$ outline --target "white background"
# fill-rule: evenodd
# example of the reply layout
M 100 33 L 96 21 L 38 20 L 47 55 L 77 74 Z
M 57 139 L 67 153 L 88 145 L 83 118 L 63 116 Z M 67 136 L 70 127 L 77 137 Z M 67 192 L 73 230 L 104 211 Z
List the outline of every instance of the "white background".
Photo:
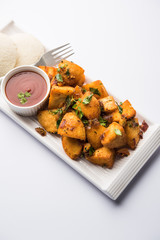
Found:
M 0 114 L 0 240 L 64 240 L 96 239 L 127 240 L 160 240 L 160 151 L 158 150 L 122 195 L 116 202 L 112 201 L 84 179 L 67 165 L 1 112 Z M 146 116 L 156 123 L 160 122 L 160 92 L 160 1 L 156 0 L 146 1 L 108 1 L 102 0 L 96 1 L 82 0 L 76 1 L 72 0 L 42 1 L 10 1 L 6 0 L 1 3 L 0 18 L 12 18 L 22 29 L 33 34 L 51 49 L 63 43 L 70 41 L 76 53 L 74 58 L 86 70 L 86 74 L 94 80 L 101 79 L 110 91 L 123 100 L 129 99 L 137 111 Z

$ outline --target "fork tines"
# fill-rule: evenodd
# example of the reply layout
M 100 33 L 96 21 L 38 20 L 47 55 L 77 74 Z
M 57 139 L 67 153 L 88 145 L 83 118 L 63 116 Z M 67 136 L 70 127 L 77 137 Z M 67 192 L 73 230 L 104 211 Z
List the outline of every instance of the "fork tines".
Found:
M 57 64 L 58 63 L 63 59 L 66 59 L 72 55 L 74 54 L 72 47 L 71 48 L 70 43 L 68 43 L 52 50 L 51 53 L 53 57 Z

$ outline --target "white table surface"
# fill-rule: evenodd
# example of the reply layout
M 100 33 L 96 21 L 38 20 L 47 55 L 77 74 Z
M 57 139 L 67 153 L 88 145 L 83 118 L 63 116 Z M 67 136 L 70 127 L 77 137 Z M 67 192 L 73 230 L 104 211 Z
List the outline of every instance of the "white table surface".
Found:
M 0 111 L 0 148 L 1 152 L 0 161 L 0 240 L 64 240 L 96 239 L 123 240 L 160 240 L 160 149 L 156 152 L 123 194 L 116 202 L 112 201 L 62 161 Z M 129 99 L 137 110 L 155 122 L 160 123 L 160 1 L 156 0 L 144 1 L 107 1 L 103 0 L 97 1 L 82 0 L 78 1 L 71 0 L 51 1 L 12 1 L 6 0 L 1 3 L 1 19 L 12 18 L 22 29 L 33 34 L 49 47 L 52 48 L 66 42 L 71 42 L 76 53 L 75 57 L 77 63 L 84 67 L 87 75 L 91 76 L 93 80 L 101 79 L 107 85 L 108 89 L 123 100 Z

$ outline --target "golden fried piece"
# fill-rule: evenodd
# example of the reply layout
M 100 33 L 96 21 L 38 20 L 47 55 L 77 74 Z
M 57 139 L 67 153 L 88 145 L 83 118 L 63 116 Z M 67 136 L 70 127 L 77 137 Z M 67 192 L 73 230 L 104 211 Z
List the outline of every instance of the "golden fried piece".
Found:
M 94 149 L 98 149 L 98 148 L 102 147 L 101 140 L 100 138 L 103 133 L 105 132 L 106 128 L 103 126 L 99 124 L 100 125 L 91 125 L 91 128 L 86 128 L 86 133 L 88 142 L 91 144 Z
M 112 121 L 114 122 L 118 122 L 120 125 L 124 127 L 126 123 L 126 120 L 124 116 L 123 118 L 123 115 L 119 113 L 119 110 L 117 110 L 113 112 L 111 116 L 112 117 Z
M 42 110 L 44 111 L 39 111 L 37 117 L 39 122 L 46 131 L 52 133 L 57 133 L 57 120 L 59 119 L 59 115 L 57 113 L 56 115 L 52 114 L 50 110 Z M 54 110 L 56 110 L 55 108 Z
M 129 101 L 127 99 L 125 102 L 118 106 L 118 109 L 112 113 L 112 118 L 114 122 L 118 122 L 120 125 L 124 127 L 126 123 L 126 120 L 128 120 L 132 118 L 136 115 L 136 112 Z
M 77 109 L 79 106 L 81 110 L 84 115 L 87 119 L 93 119 L 97 118 L 98 119 L 100 115 L 100 106 L 98 101 L 93 95 L 91 92 L 86 92 L 81 98 L 80 102 L 77 103 Z
M 82 145 L 80 141 L 81 140 L 71 138 L 64 136 L 62 136 L 62 142 L 63 148 L 66 153 L 70 158 L 75 160 L 76 159 L 81 155 L 82 149 Z
M 74 88 L 67 86 L 60 87 L 58 86 L 52 86 L 50 93 L 48 108 L 51 109 L 55 108 L 59 108 L 63 106 L 66 100 L 67 96 L 71 96 L 73 94 L 74 90 Z
M 96 80 L 98 81 L 94 81 L 90 83 L 83 85 L 83 89 L 87 90 L 88 91 L 92 91 L 90 92 L 94 93 L 94 97 L 96 97 L 98 99 L 103 98 L 108 96 L 107 90 L 105 88 L 102 82 L 100 81 L 102 80 Z
M 110 126 L 106 128 L 106 130 L 101 137 L 102 141 L 101 139 L 102 146 L 103 144 L 104 146 L 112 149 L 115 148 L 119 148 L 126 145 L 126 135 L 124 130 L 123 127 L 119 124 L 115 122 L 113 122 L 109 125 Z
M 122 115 L 124 117 L 127 119 L 131 119 L 131 118 L 135 117 L 136 113 L 135 109 L 134 109 L 131 104 L 127 99 L 121 106 L 123 110 Z
M 138 118 L 134 118 L 134 119 L 127 121 L 127 123 L 125 127 L 125 130 L 127 138 L 127 142 L 128 146 L 132 149 L 135 149 L 140 139 L 140 128 L 138 120 Z
M 59 63 L 57 71 L 61 76 L 63 81 L 62 83 L 63 85 L 74 86 L 79 85 L 77 86 L 82 86 L 85 80 L 84 69 L 82 68 L 78 65 L 72 62 L 65 60 L 63 60 Z
M 87 160 L 97 165 L 104 166 L 109 167 L 107 168 L 112 168 L 113 164 L 114 164 L 114 160 L 115 156 L 114 150 L 111 150 L 105 147 L 101 147 L 103 148 L 100 148 L 96 150 L 95 151 L 92 156 L 90 156 L 86 154 L 85 156 Z
M 58 129 L 58 134 L 72 138 L 83 140 L 87 139 L 86 138 L 85 128 L 82 122 L 77 116 L 75 113 L 76 112 L 69 112 L 65 114 L 62 120 Z
M 115 102 L 114 98 L 112 97 L 114 96 L 108 96 L 99 100 L 100 104 L 100 105 L 102 108 L 104 112 L 109 113 L 114 111 L 118 108 L 116 103 Z
M 83 96 L 82 89 L 82 88 L 77 85 L 74 89 L 73 98 L 77 100 Z
M 54 79 L 55 75 L 56 75 L 57 71 L 55 67 L 45 66 L 39 66 L 39 68 L 43 70 L 48 76 L 50 79 L 50 80 Z

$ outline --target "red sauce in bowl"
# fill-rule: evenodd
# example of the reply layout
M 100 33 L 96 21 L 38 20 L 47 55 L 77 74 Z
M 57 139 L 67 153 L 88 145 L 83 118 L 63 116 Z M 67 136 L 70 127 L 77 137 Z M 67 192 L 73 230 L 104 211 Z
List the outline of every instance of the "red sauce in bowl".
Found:
M 12 76 L 8 81 L 5 89 L 6 95 L 9 101 L 15 105 L 19 106 L 24 107 L 32 106 L 40 102 L 45 96 L 47 92 L 47 84 L 44 78 L 39 74 L 35 72 L 29 71 L 23 71 Z M 23 98 L 23 93 L 25 99 L 21 99 Z M 26 92 L 28 93 L 30 94 L 26 94 Z

